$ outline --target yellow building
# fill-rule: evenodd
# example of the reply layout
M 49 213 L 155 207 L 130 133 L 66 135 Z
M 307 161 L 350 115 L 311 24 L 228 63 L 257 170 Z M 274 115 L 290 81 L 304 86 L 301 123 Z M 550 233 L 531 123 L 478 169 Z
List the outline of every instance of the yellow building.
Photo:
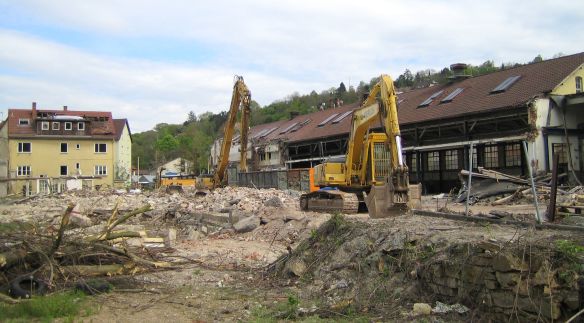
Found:
M 131 149 L 131 137 L 126 119 L 116 120 L 112 119 L 111 112 L 85 111 L 71 111 L 65 107 L 61 110 L 37 110 L 35 102 L 31 109 L 8 109 L 8 117 L 0 126 L 0 160 L 0 194 L 13 194 L 17 193 L 32 194 L 61 192 L 65 190 L 102 187 L 113 187 L 115 183 L 123 183 L 130 179 L 122 176 L 130 173 Z

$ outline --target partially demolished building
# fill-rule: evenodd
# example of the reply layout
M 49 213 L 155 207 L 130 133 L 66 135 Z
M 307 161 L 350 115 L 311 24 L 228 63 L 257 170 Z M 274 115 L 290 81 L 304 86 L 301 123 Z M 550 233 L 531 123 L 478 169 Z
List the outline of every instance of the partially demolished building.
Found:
M 577 177 L 583 177 L 584 121 L 584 98 L 582 79 L 584 75 L 584 53 L 572 55 L 516 67 L 476 77 L 464 75 L 464 64 L 452 64 L 453 76 L 447 84 L 411 90 L 398 95 L 398 112 L 406 160 L 410 170 L 410 182 L 422 183 L 425 192 L 447 192 L 458 183 L 459 170 L 468 168 L 470 145 L 474 147 L 472 157 L 474 167 L 480 166 L 516 175 L 527 174 L 527 159 L 532 160 L 536 171 L 550 171 L 553 153 L 560 153 L 560 167 L 562 171 L 573 170 Z M 352 112 L 359 105 L 346 105 L 341 107 L 293 117 L 287 120 L 255 126 L 251 129 L 248 156 L 252 170 L 303 168 L 311 167 L 330 157 L 341 156 L 345 154 Z M 528 141 L 529 159 L 524 154 L 521 142 Z M 238 154 L 234 153 L 229 159 L 237 165 Z M 232 151 L 237 152 L 240 142 L 235 141 Z

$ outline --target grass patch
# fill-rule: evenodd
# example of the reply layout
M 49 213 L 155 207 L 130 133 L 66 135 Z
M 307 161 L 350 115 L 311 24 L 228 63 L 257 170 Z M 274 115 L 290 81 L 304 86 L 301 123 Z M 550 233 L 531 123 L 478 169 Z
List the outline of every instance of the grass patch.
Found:
M 3 235 L 17 232 L 30 231 L 34 229 L 34 227 L 31 223 L 15 221 L 13 222 L 0 223 L 0 235 Z
M 32 319 L 37 319 L 43 322 L 49 322 L 56 318 L 65 318 L 72 321 L 76 316 L 83 315 L 89 315 L 93 312 L 93 308 L 85 306 L 85 301 L 86 296 L 80 292 L 64 292 L 42 297 L 36 297 L 14 305 L 0 304 L 0 321 L 5 322 L 26 322 Z

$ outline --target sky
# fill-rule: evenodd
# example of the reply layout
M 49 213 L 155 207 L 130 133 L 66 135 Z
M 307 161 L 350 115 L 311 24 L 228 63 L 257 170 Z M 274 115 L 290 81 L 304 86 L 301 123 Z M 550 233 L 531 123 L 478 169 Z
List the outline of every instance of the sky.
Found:
M 413 71 L 442 68 L 459 62 L 477 65 L 491 59 L 497 64 L 512 62 L 527 62 L 539 55 L 546 59 L 558 54 L 574 54 L 584 51 L 584 0 L 518 0 L 514 1 L 428 0 L 409 1 L 377 0 L 362 1 L 326 0 L 265 1 L 127 0 L 72 1 L 58 0 L 0 0 L 0 118 L 6 118 L 8 108 L 30 108 L 33 101 L 41 109 L 55 109 L 66 105 L 71 110 L 89 110 L 112 111 L 114 118 L 127 118 L 133 133 L 150 130 L 158 123 L 183 123 L 191 110 L 198 115 L 208 111 L 215 113 L 228 109 L 235 75 L 243 76 L 254 100 L 264 106 L 294 93 L 307 94 L 313 90 L 320 92 L 341 84 L 356 86 L 360 80 L 367 81 L 383 72 L 396 78 L 407 69 Z

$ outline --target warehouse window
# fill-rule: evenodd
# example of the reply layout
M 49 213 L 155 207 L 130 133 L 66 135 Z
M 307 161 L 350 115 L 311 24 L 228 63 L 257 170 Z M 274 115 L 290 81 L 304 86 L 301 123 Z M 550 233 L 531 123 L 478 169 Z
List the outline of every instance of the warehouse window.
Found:
M 521 146 L 518 142 L 514 144 L 507 144 L 505 147 L 505 166 L 508 167 L 517 166 L 521 166 Z
M 499 167 L 498 156 L 498 146 L 494 145 L 490 146 L 485 146 L 484 151 L 484 166 L 488 168 L 494 168 Z
M 459 168 L 458 159 L 458 150 L 446 150 L 445 153 L 445 165 L 446 169 L 451 170 L 457 169 Z
M 439 152 L 437 151 L 433 152 L 428 152 L 427 155 L 427 170 L 430 171 L 435 171 L 439 170 Z
M 559 165 L 567 165 L 568 163 L 567 145 L 562 143 L 555 143 L 553 144 L 552 145 L 552 153 L 555 154 L 556 152 L 559 153 L 559 157 L 558 162 Z

